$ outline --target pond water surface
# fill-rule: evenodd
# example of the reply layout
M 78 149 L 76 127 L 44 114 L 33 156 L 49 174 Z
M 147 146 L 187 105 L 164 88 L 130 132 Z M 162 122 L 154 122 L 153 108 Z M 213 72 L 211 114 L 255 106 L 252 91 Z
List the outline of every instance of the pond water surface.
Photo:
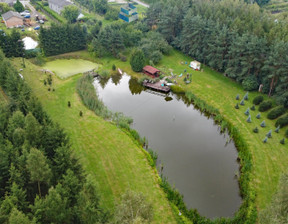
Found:
M 210 218 L 220 217 L 232 217 L 239 207 L 241 203 L 241 198 L 239 194 L 238 182 L 235 176 L 239 169 L 239 165 L 237 162 L 237 151 L 233 142 L 227 143 L 228 136 L 221 134 L 218 126 L 214 124 L 213 119 L 209 118 L 183 100 L 181 97 L 171 93 L 167 96 L 158 95 L 151 91 L 145 89 L 138 84 L 137 80 L 127 75 L 122 76 L 114 76 L 108 80 L 95 80 L 94 84 L 97 90 L 99 96 L 110 110 L 116 112 L 122 112 L 127 116 L 132 117 L 134 121 L 132 128 L 136 129 L 142 137 L 146 137 L 149 143 L 149 147 L 158 153 L 158 162 L 164 165 L 163 173 L 168 179 L 172 186 L 175 186 L 184 197 L 184 200 L 188 208 L 196 208 L 200 214 Z

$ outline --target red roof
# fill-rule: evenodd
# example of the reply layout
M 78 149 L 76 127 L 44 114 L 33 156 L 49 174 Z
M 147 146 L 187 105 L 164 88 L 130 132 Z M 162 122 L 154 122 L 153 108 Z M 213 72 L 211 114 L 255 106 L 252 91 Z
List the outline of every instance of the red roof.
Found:
M 144 67 L 143 70 L 152 74 L 154 74 L 161 71 L 151 66 L 148 65 Z

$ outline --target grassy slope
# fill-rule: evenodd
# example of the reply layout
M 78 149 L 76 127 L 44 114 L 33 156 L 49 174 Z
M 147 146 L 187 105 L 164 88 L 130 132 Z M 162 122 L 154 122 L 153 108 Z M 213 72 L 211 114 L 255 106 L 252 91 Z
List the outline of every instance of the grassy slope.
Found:
M 72 145 L 76 153 L 80 158 L 87 172 L 92 175 L 98 183 L 104 206 L 110 208 L 114 206 L 114 203 L 119 201 L 121 194 L 123 194 L 127 188 L 144 193 L 153 204 L 155 215 L 155 223 L 175 223 L 175 218 L 162 190 L 159 188 L 157 176 L 154 170 L 149 166 L 144 154 L 138 146 L 133 142 L 129 136 L 124 133 L 115 126 L 98 117 L 83 106 L 76 92 L 76 84 L 81 75 L 78 75 L 65 80 L 61 80 L 53 77 L 55 92 L 48 92 L 44 86 L 42 81 L 44 77 L 41 73 L 37 72 L 39 68 L 27 62 L 27 68 L 22 72 L 25 78 L 32 88 L 34 93 L 38 96 L 44 107 L 53 120 L 58 122 L 67 132 L 70 137 Z M 83 118 L 78 117 L 80 109 L 84 114 Z M 71 101 L 72 108 L 67 107 L 67 101 Z
M 261 119 L 256 119 L 255 117 L 258 112 L 258 106 L 256 110 L 251 112 L 252 123 L 246 123 L 247 116 L 243 115 L 247 107 L 252 107 L 252 101 L 255 96 L 259 95 L 257 92 L 249 93 L 249 102 L 245 101 L 245 106 L 240 106 L 239 110 L 234 109 L 236 102 L 235 98 L 237 94 L 240 94 L 240 99 L 247 93 L 242 89 L 240 85 L 234 82 L 220 74 L 204 66 L 204 72 L 190 70 L 187 65 L 182 65 L 181 62 L 190 61 L 192 59 L 177 52 L 175 50 L 171 56 L 165 56 L 163 61 L 158 67 L 167 72 L 168 68 L 172 68 L 174 73 L 178 74 L 182 73 L 184 69 L 193 74 L 193 79 L 192 84 L 185 85 L 182 80 L 178 80 L 183 88 L 194 93 L 195 95 L 204 100 L 209 104 L 219 109 L 222 114 L 239 129 L 240 132 L 248 144 L 253 156 L 254 166 L 254 177 L 251 184 L 255 187 L 257 196 L 257 204 L 258 208 L 263 209 L 269 202 L 273 193 L 275 192 L 281 172 L 287 171 L 288 167 L 288 144 L 283 146 L 279 142 L 284 136 L 284 129 L 278 134 L 274 133 L 275 127 L 274 128 L 275 121 L 267 120 L 267 113 L 261 113 Z M 273 130 L 272 137 L 265 145 L 262 141 L 266 134 L 271 129 Z M 252 130 L 256 125 L 259 129 L 259 134 L 254 134 Z M 265 120 L 267 127 L 265 128 L 260 128 L 260 123 Z

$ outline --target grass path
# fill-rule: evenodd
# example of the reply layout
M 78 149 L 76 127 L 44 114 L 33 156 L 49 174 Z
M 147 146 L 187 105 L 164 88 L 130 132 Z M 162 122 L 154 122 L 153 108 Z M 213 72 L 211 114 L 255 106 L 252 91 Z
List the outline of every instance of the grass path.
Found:
M 143 192 L 152 203 L 154 208 L 154 217 L 155 223 L 176 223 L 174 215 L 166 198 L 163 192 L 158 185 L 158 178 L 155 172 L 149 165 L 144 154 L 138 146 L 133 142 L 129 136 L 115 126 L 100 118 L 83 106 L 76 92 L 76 84 L 81 75 L 77 75 L 64 80 L 53 77 L 53 88 L 55 88 L 55 92 L 49 92 L 43 84 L 44 75 L 37 71 L 40 69 L 27 61 L 27 67 L 23 72 L 24 77 L 42 103 L 44 108 L 53 120 L 59 123 L 67 132 L 71 140 L 72 146 L 82 162 L 88 174 L 92 174 L 95 179 L 98 183 L 103 205 L 107 208 L 114 208 L 115 202 L 119 201 L 122 194 L 129 188 L 138 192 Z M 84 117 L 79 117 L 79 111 L 83 111 Z M 70 101 L 72 106 L 68 109 L 67 102 Z
M 281 130 L 279 134 L 275 133 L 275 121 L 267 120 L 267 112 L 261 114 L 261 119 L 256 119 L 256 115 L 259 113 L 257 105 L 255 111 L 250 111 L 252 123 L 246 123 L 247 116 L 244 113 L 248 107 L 252 106 L 252 100 L 259 93 L 255 92 L 249 93 L 249 102 L 245 101 L 245 106 L 240 106 L 239 111 L 234 108 L 235 104 L 241 102 L 235 100 L 236 95 L 240 93 L 240 101 L 246 93 L 239 84 L 204 66 L 204 72 L 190 70 L 189 66 L 181 64 L 186 61 L 191 62 L 190 58 L 176 51 L 170 56 L 165 56 L 158 67 L 163 70 L 167 70 L 168 66 L 173 69 L 173 73 L 179 74 L 184 72 L 186 68 L 188 73 L 192 73 L 193 80 L 191 84 L 187 85 L 183 83 L 183 77 L 177 81 L 186 91 L 190 91 L 200 98 L 204 100 L 209 104 L 219 109 L 222 115 L 238 128 L 241 134 L 249 145 L 249 149 L 252 153 L 254 165 L 253 179 L 251 183 L 255 189 L 257 197 L 256 202 L 259 209 L 265 208 L 270 201 L 273 194 L 276 190 L 280 174 L 288 171 L 288 149 L 287 138 L 285 146 L 279 143 L 284 136 L 284 131 L 287 127 Z M 262 141 L 267 133 L 272 128 L 272 139 L 268 139 L 268 143 L 264 144 Z M 267 127 L 262 129 L 259 124 L 265 119 Z M 252 131 L 257 126 L 260 132 L 256 134 Z

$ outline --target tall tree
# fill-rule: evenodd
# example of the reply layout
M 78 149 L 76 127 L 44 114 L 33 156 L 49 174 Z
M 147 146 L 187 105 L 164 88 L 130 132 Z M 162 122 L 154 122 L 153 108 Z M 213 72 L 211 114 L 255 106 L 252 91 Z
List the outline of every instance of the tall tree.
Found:
M 61 12 L 62 16 L 70 23 L 72 23 L 76 22 L 76 20 L 80 12 L 80 11 L 77 6 L 73 5 L 69 5 L 65 7 Z

